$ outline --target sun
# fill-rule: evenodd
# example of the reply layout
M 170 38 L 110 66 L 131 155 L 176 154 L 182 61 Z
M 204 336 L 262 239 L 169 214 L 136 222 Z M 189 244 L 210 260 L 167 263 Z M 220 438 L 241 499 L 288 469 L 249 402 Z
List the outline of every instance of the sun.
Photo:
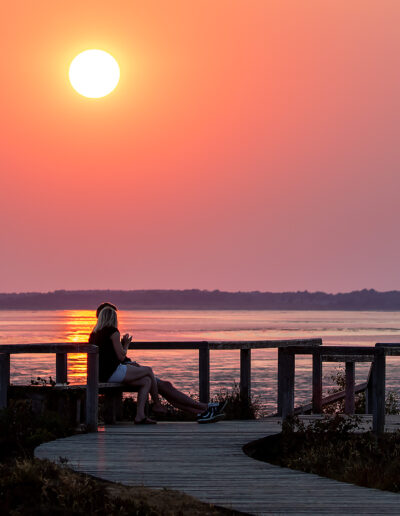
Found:
M 89 98 L 100 98 L 105 96 L 112 92 L 116 87 L 120 78 L 120 71 L 118 63 L 112 55 L 102 50 L 94 49 L 90 49 L 82 52 L 75 57 L 71 63 L 69 69 L 69 79 L 73 88 L 80 94 Z

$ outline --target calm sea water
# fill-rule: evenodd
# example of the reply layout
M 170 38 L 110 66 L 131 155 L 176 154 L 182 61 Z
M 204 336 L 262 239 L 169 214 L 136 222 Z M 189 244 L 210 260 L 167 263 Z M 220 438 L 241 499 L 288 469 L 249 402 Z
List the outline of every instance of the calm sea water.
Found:
M 373 345 L 377 342 L 400 342 L 400 312 L 260 311 L 123 311 L 118 313 L 121 333 L 130 332 L 136 341 L 158 340 L 167 341 L 204 340 L 248 340 L 261 339 L 322 338 L 324 344 L 337 345 Z M 65 310 L 61 311 L 0 311 L 0 343 L 19 344 L 41 342 L 86 342 L 95 321 L 94 311 Z M 194 351 L 138 351 L 130 350 L 129 356 L 144 365 L 151 365 L 158 376 L 171 380 L 179 388 L 187 392 L 198 392 L 198 353 Z M 265 410 L 274 411 L 276 407 L 277 350 L 252 350 L 252 389 Z M 55 376 L 55 355 L 13 355 L 11 361 L 11 382 L 17 384 L 29 384 L 32 378 Z M 211 393 L 232 388 L 233 383 L 239 381 L 239 351 L 211 351 Z M 311 397 L 311 357 L 299 355 L 296 359 L 296 403 L 308 402 Z M 86 355 L 69 355 L 69 379 L 72 384 L 85 383 L 86 373 Z M 400 390 L 400 357 L 388 357 L 387 389 Z M 324 364 L 324 389 L 328 390 L 333 384 L 330 377 L 339 366 L 332 364 Z M 356 368 L 357 381 L 364 381 L 367 377 L 369 364 L 358 364 Z

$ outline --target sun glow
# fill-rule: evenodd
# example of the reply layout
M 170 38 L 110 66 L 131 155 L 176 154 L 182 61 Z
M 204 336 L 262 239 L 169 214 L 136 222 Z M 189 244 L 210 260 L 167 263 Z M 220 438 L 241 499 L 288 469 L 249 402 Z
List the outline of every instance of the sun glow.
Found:
M 119 66 L 115 58 L 103 50 L 91 49 L 84 51 L 76 56 L 71 63 L 69 70 L 69 78 L 72 86 L 78 93 L 86 97 L 93 98 L 100 98 L 105 96 L 112 92 L 118 84 L 120 76 L 120 71 Z

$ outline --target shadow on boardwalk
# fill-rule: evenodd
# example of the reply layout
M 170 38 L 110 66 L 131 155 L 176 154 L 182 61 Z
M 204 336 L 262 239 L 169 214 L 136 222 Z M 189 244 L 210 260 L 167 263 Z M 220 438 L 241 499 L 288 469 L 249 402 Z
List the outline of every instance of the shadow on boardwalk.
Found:
M 242 446 L 251 441 L 280 431 L 280 419 L 275 418 L 261 421 L 232 421 L 209 425 L 199 425 L 195 423 L 160 423 L 154 426 L 140 427 L 129 424 L 108 426 L 97 433 L 78 435 L 43 444 L 35 450 L 35 457 L 58 461 L 60 457 L 67 457 L 71 468 L 108 480 L 130 485 L 142 485 L 154 488 L 168 488 L 186 492 L 202 501 L 253 514 L 337 514 L 342 516 L 352 514 L 397 514 L 400 506 L 400 494 L 359 487 L 314 475 L 278 467 L 251 459 L 243 453 Z M 389 429 L 400 427 L 400 416 L 393 416 L 387 420 Z

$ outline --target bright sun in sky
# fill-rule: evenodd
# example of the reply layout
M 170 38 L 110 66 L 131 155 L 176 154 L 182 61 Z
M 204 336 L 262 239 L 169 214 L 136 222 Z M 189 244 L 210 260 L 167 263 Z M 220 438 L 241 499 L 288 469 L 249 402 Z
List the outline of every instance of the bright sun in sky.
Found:
M 69 78 L 72 86 L 78 93 L 86 97 L 93 98 L 101 98 L 113 91 L 119 82 L 120 72 L 119 66 L 115 58 L 105 51 L 96 49 L 90 49 L 82 52 L 75 57 L 71 63 L 69 70 Z

